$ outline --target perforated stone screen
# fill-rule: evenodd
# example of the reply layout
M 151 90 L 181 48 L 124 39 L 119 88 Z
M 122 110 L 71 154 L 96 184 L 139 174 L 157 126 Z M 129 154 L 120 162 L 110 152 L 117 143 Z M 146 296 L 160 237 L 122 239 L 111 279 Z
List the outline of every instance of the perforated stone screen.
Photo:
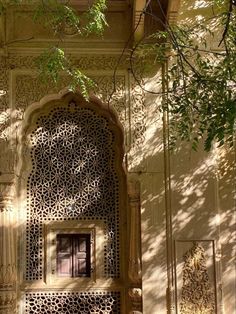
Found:
M 37 121 L 37 127 L 31 135 L 31 150 L 32 170 L 28 178 L 27 191 L 27 202 L 26 253 L 27 257 L 26 266 L 26 280 L 38 280 L 43 278 L 43 223 L 47 221 L 60 220 L 93 220 L 104 221 L 106 228 L 106 238 L 104 250 L 104 277 L 119 277 L 119 184 L 115 162 L 115 136 L 109 127 L 108 119 L 87 108 L 82 108 L 73 102 L 67 107 L 60 107 L 52 109 L 48 115 L 41 115 Z
M 120 292 L 75 292 L 47 293 L 39 292 L 35 293 L 29 292 L 31 293 L 26 293 L 25 308 L 25 314 L 51 314 L 55 313 L 66 314 L 120 314 Z

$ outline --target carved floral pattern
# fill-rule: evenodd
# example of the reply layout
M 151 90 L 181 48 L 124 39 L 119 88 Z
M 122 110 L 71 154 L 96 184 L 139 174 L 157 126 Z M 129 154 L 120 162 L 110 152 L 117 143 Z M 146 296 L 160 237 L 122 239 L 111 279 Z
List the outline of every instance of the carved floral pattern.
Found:
M 186 253 L 184 257 L 183 276 L 183 283 L 181 300 L 180 305 L 180 314 L 215 314 L 215 300 L 214 293 L 212 289 L 210 280 L 208 274 L 206 263 L 205 252 L 203 248 L 199 243 L 195 243 L 193 247 Z
M 116 74 L 116 92 L 112 95 L 111 104 L 117 111 L 121 122 L 126 130 L 127 135 L 131 133 L 130 126 L 130 116 L 132 121 L 132 141 L 133 145 L 139 145 L 143 143 L 146 126 L 146 116 L 144 98 L 144 94 L 141 88 L 134 80 L 129 87 L 130 99 L 131 104 L 129 107 L 129 98 L 126 97 L 127 92 L 126 87 L 128 83 L 124 74 Z M 117 64 L 117 58 L 110 56 L 83 56 L 78 59 L 74 58 L 74 62 L 81 70 L 88 71 L 92 71 L 96 70 L 98 74 L 89 76 L 97 83 L 95 94 L 105 102 L 107 102 L 113 89 L 113 71 Z M 64 78 L 57 88 L 49 84 L 46 86 L 41 84 L 36 78 L 29 74 L 19 74 L 16 78 L 15 95 L 16 103 L 16 107 L 25 109 L 29 104 L 38 101 L 44 96 L 51 93 L 56 93 L 69 84 L 67 78 Z M 35 63 L 33 57 L 14 56 L 9 59 L 8 67 L 14 69 L 20 69 L 35 70 Z M 127 65 L 125 60 L 122 60 L 119 64 L 119 69 L 127 70 Z M 105 71 L 111 71 L 111 74 L 103 74 L 99 75 L 99 71 Z M 19 118 L 21 119 L 23 115 L 23 111 L 19 113 Z
M 56 93 L 68 85 L 68 81 L 65 76 L 57 87 L 50 84 L 44 85 L 39 82 L 35 75 L 36 68 L 34 56 L 28 56 L 12 55 L 8 57 L 1 57 L 0 68 L 0 145 L 2 152 L 0 162 L 0 171 L 3 173 L 13 173 L 15 164 L 15 153 L 16 145 L 15 138 L 26 107 L 33 103 L 38 101 L 47 94 Z M 118 114 L 121 123 L 124 127 L 127 138 L 126 143 L 138 148 L 143 142 L 146 129 L 146 110 L 144 100 L 144 93 L 138 84 L 131 80 L 130 87 L 126 74 L 116 74 L 116 91 L 113 95 L 110 103 L 114 107 Z M 96 74 L 91 75 L 97 84 L 95 93 L 102 101 L 107 102 L 113 89 L 113 71 L 117 64 L 118 57 L 114 56 L 101 55 L 97 56 L 82 56 L 79 58 L 72 58 L 77 66 L 84 71 L 96 71 Z M 125 57 L 119 64 L 119 70 L 127 71 L 128 66 Z M 27 71 L 25 73 L 21 72 L 15 72 L 12 81 L 9 80 L 11 70 Z M 12 95 L 13 103 L 11 109 L 9 103 L 9 90 L 12 89 Z M 98 72 L 101 71 L 110 71 L 110 73 L 104 74 Z M 12 86 L 8 85 L 12 82 Z
M 143 143 L 146 129 L 146 114 L 144 98 L 144 92 L 140 86 L 133 80 L 131 84 L 131 117 L 132 131 L 131 129 L 132 135 L 132 142 L 134 146 L 139 146 Z
M 9 106 L 9 88 L 8 83 L 9 85 L 7 66 L 7 60 L 5 57 L 1 57 L 0 60 L 0 139 L 2 142 L 6 142 L 8 138 L 9 133 L 10 119 L 11 118 L 10 111 L 8 108 Z
M 57 87 L 52 84 L 43 85 L 39 80 L 31 75 L 17 75 L 16 80 L 16 91 L 15 89 L 16 97 L 17 107 L 22 109 L 24 109 L 20 111 L 22 115 L 27 106 L 32 103 L 38 101 L 43 97 L 48 94 L 57 93 L 65 87 L 69 85 L 69 81 L 67 77 L 63 77 Z M 120 120 L 123 125 L 125 121 L 127 115 L 126 110 L 125 85 L 125 75 L 119 75 L 116 79 L 116 91 L 112 97 L 111 104 L 116 110 L 119 115 Z M 112 75 L 97 76 L 93 76 L 89 76 L 93 79 L 97 86 L 95 92 L 96 96 L 104 102 L 108 101 L 110 94 L 113 88 L 112 83 Z M 23 116 L 19 116 L 20 120 Z

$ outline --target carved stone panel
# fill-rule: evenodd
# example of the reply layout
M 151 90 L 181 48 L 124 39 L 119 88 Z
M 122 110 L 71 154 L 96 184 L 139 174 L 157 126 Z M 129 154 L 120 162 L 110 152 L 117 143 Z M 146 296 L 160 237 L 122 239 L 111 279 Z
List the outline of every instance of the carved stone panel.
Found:
M 216 282 L 215 271 L 214 248 L 214 241 L 196 241 L 176 241 L 175 250 L 176 248 L 176 299 L 177 313 L 182 314 L 213 314 L 217 313 L 216 296 Z

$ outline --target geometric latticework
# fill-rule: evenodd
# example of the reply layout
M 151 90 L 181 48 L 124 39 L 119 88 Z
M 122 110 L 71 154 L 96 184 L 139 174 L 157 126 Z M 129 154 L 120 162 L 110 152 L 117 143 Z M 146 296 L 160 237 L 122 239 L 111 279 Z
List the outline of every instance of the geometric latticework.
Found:
M 184 257 L 183 276 L 183 282 L 181 299 L 180 306 L 180 314 L 215 314 L 215 297 L 213 292 L 208 274 L 206 263 L 205 252 L 203 248 L 200 244 L 196 242 L 192 248 L 186 253 Z
M 55 313 L 66 314 L 120 314 L 120 292 L 58 292 L 52 293 L 34 292 L 30 292 L 26 293 L 25 310 L 25 314 L 53 314 Z
M 90 108 L 82 108 L 72 102 L 66 107 L 53 108 L 49 114 L 39 116 L 36 128 L 31 135 L 31 145 L 30 149 L 32 168 L 28 178 L 27 189 L 27 215 L 26 238 L 26 280 L 38 280 L 43 278 L 43 223 L 47 221 L 74 220 L 91 220 L 103 221 L 106 227 L 105 233 L 106 239 L 104 247 L 104 276 L 115 278 L 119 276 L 119 185 L 115 160 L 115 136 L 109 126 L 108 119 L 98 114 Z

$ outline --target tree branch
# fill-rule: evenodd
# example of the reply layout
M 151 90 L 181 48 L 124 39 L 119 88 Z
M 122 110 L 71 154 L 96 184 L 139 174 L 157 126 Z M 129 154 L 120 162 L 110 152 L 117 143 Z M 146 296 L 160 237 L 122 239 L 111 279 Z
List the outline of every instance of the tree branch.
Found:
M 218 47 L 221 45 L 225 38 L 228 32 L 229 27 L 232 13 L 233 9 L 233 5 L 235 5 L 233 0 L 229 0 L 229 8 L 227 14 L 227 19 L 225 25 L 224 31 L 222 35 L 222 39 L 220 41 L 218 45 Z

